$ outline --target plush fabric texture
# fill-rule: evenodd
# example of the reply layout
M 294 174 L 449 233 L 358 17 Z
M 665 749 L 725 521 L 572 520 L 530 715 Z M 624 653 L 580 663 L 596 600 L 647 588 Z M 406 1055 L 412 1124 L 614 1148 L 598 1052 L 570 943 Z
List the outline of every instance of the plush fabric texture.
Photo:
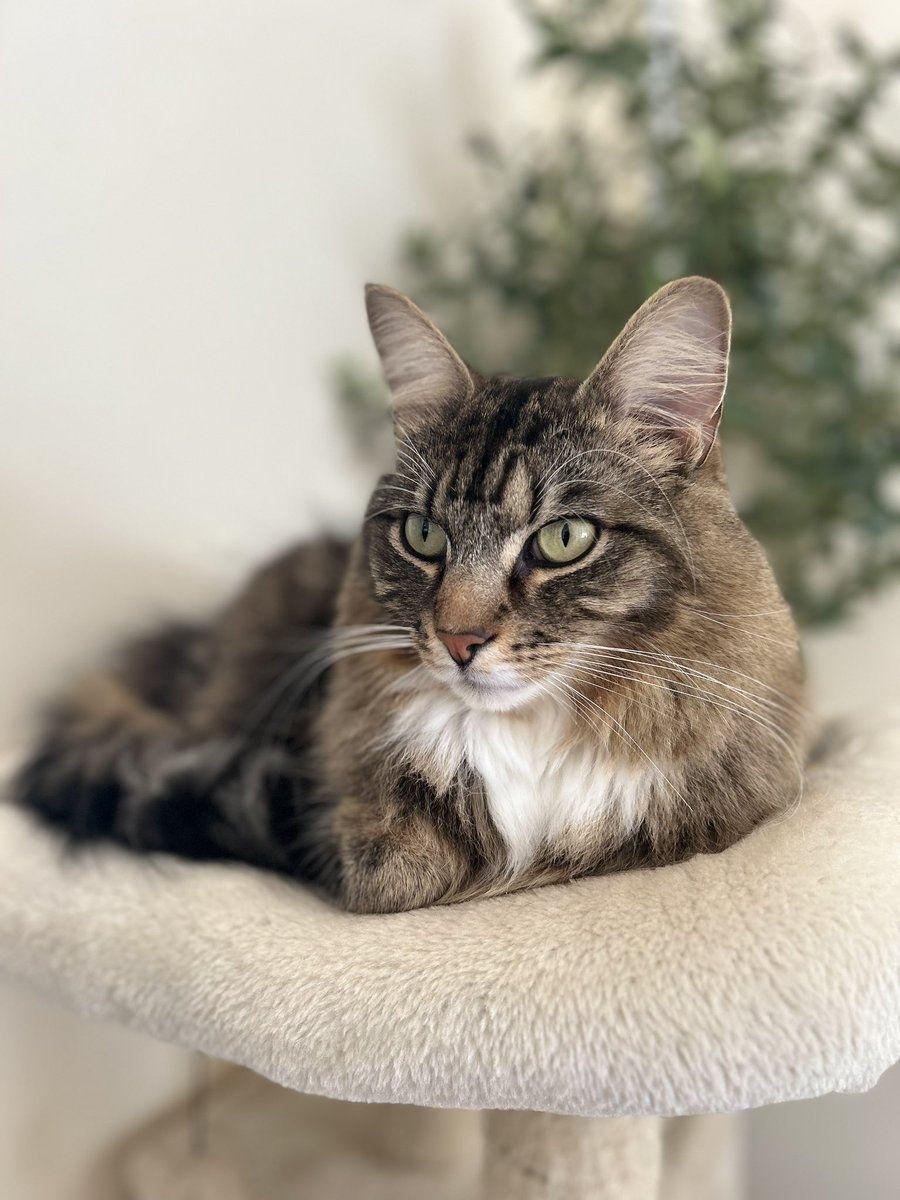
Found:
M 138 859 L 111 848 L 71 857 L 24 813 L 0 806 L 0 970 L 86 1016 L 115 1021 L 247 1066 L 292 1089 L 339 1098 L 448 1107 L 537 1110 L 584 1115 L 671 1115 L 732 1110 L 830 1092 L 868 1089 L 900 1054 L 900 718 L 886 728 L 854 734 L 811 771 L 804 799 L 793 814 L 764 826 L 728 851 L 663 869 L 628 873 L 491 900 L 387 916 L 360 917 L 341 913 L 298 887 L 248 868 Z

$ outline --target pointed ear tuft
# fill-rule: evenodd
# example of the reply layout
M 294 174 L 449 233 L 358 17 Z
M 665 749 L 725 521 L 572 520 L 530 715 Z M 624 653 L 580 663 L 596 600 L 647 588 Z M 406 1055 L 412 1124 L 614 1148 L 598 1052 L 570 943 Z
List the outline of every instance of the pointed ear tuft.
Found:
M 647 425 L 680 440 L 686 461 L 695 466 L 704 461 L 714 443 L 721 413 L 727 377 L 732 313 L 726 296 L 719 284 L 702 277 L 688 277 L 674 281 L 657 291 L 632 317 L 578 394 L 585 397 L 601 394 L 617 410 L 644 420 Z
M 447 400 L 468 398 L 474 388 L 473 376 L 441 332 L 406 296 L 392 288 L 369 283 L 366 287 L 366 304 L 370 328 L 392 396 L 396 414 L 401 417 L 417 410 L 428 410 Z

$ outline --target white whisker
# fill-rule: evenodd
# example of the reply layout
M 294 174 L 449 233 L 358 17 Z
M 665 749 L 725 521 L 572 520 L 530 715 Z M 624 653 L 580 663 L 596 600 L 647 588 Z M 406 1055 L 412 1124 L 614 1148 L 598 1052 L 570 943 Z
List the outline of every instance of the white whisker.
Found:
M 708 692 L 693 685 L 673 680 L 669 677 L 646 675 L 627 668 L 610 665 L 590 667 L 582 663 L 579 672 L 589 678 L 632 682 L 641 687 L 655 688 L 709 705 L 721 711 L 735 714 L 758 726 L 784 750 L 797 772 L 801 791 L 803 786 L 804 769 L 803 764 L 793 745 L 778 726 L 769 718 L 740 704 Z M 660 716 L 660 709 L 654 708 L 655 712 Z M 635 702 L 640 703 L 636 697 L 631 697 Z
M 679 668 L 760 703 L 799 715 L 803 710 L 803 705 L 778 689 L 746 673 L 709 660 L 681 656 L 677 658 L 656 649 L 650 651 L 607 645 L 560 641 L 559 645 L 571 647 L 583 651 L 607 652 L 625 657 L 629 656 L 678 664 Z M 757 696 L 723 680 L 688 667 L 686 663 L 698 664 L 722 671 L 751 683 L 779 698 L 778 700 Z
M 384 484 L 377 490 L 394 492 L 411 496 L 418 501 L 418 497 L 419 493 L 416 489 L 393 484 Z
M 691 812 L 691 806 L 683 795 L 654 759 L 645 751 L 629 732 L 622 723 L 600 704 L 580 695 L 574 687 L 563 680 L 558 680 L 560 684 L 571 692 L 580 704 L 585 704 L 601 718 L 608 727 L 608 722 L 612 721 L 616 728 L 611 731 L 616 732 L 634 748 L 654 769 L 664 782 L 687 809 Z
M 581 673 L 593 678 L 600 678 L 630 680 L 641 686 L 653 688 L 687 699 L 698 700 L 724 712 L 730 712 L 750 720 L 769 731 L 786 749 L 790 750 L 790 745 L 774 722 L 759 712 L 688 683 L 668 676 L 649 675 L 617 666 L 590 667 L 585 664 L 581 669 Z M 654 711 L 663 716 L 662 710 L 655 706 Z
M 430 466 L 416 446 L 406 434 L 401 434 L 401 442 L 397 447 L 398 454 L 405 452 L 414 457 L 422 468 L 431 479 L 435 479 L 435 474 L 434 469 Z
M 301 658 L 284 672 L 266 693 L 246 724 L 247 731 L 254 734 L 263 724 L 265 737 L 285 712 L 296 703 L 324 672 L 337 662 L 357 654 L 396 650 L 414 651 L 409 635 L 393 632 L 394 627 L 370 627 L 360 626 L 347 628 L 348 638 L 335 640 L 333 634 L 326 635 L 319 647 Z
M 709 622 L 727 630 L 734 631 L 767 643 L 787 649 L 794 649 L 794 643 L 779 639 L 738 624 L 720 619 L 700 610 L 691 608 L 692 613 Z

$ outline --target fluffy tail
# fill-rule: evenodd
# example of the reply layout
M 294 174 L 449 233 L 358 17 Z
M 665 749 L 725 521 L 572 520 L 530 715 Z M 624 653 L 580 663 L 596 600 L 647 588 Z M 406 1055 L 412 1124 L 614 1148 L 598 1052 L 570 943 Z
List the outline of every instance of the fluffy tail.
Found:
M 50 712 L 41 743 L 13 783 L 13 798 L 78 843 L 112 839 L 140 851 L 167 851 L 191 858 L 236 858 L 291 872 L 297 867 L 290 849 L 297 845 L 297 798 L 303 788 L 299 760 L 280 748 L 261 749 L 236 737 L 192 739 L 178 715 L 178 681 L 188 675 L 190 656 L 203 649 L 203 633 L 181 627 L 170 629 L 132 648 L 131 660 L 154 661 L 162 668 L 158 677 L 167 694 L 148 695 L 153 678 L 145 674 L 143 690 L 137 690 L 128 670 L 91 676 Z
M 78 844 L 112 839 L 140 852 L 165 851 L 195 859 L 239 859 L 282 872 L 328 881 L 310 764 L 310 735 L 315 700 L 288 695 L 281 727 L 274 725 L 272 699 L 284 700 L 282 681 L 297 662 L 297 637 L 287 644 L 272 630 L 301 628 L 312 634 L 326 626 L 344 556 L 320 546 L 302 547 L 265 569 L 221 618 L 207 626 L 174 625 L 128 645 L 110 670 L 88 677 L 50 709 L 39 746 L 13 783 L 13 799 Z M 327 561 L 333 578 L 323 581 L 312 609 L 308 575 Z

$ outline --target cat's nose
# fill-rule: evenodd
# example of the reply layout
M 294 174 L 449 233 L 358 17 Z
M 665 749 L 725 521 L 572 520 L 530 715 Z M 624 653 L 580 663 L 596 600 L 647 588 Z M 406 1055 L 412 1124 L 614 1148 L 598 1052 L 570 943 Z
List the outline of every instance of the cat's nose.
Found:
M 492 635 L 482 631 L 470 631 L 458 633 L 441 630 L 437 630 L 437 636 L 443 642 L 454 661 L 461 666 L 466 665 L 471 659 L 480 646 L 491 640 Z

